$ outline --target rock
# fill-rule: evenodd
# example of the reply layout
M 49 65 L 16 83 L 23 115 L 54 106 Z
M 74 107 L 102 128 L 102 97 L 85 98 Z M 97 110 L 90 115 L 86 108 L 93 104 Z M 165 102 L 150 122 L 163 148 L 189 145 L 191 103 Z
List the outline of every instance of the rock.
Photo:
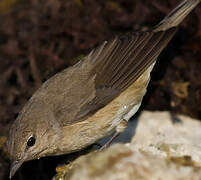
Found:
M 167 112 L 152 112 L 144 111 L 141 115 L 136 123 L 131 123 L 134 128 L 129 127 L 128 129 L 130 133 L 126 132 L 127 135 L 135 135 L 130 143 L 122 144 L 115 144 L 103 151 L 93 152 L 80 157 L 66 166 L 57 169 L 58 173 L 54 180 L 120 180 L 146 179 L 153 180 L 159 179 L 162 180 L 175 180 L 179 179 L 186 180 L 188 179 L 201 180 L 201 122 L 184 116 L 179 116 L 175 117 Z
M 199 120 L 191 119 L 190 117 L 182 116 L 183 115 L 175 116 L 167 112 L 152 112 L 144 111 L 138 121 L 138 123 L 135 136 L 133 138 L 131 144 L 134 144 L 135 149 L 140 149 L 147 152 L 151 152 L 152 154 L 156 154 L 160 156 L 167 157 L 167 150 L 163 148 L 165 144 L 168 148 L 168 153 L 172 156 L 182 156 L 187 155 L 191 156 L 194 161 L 201 162 L 201 123 Z

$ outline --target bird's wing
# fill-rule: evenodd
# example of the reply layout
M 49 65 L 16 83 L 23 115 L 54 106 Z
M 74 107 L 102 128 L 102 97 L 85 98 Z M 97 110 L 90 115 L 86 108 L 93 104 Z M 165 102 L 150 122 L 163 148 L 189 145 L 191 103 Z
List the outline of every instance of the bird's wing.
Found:
M 100 46 L 92 51 L 88 56 L 86 56 L 82 62 L 68 70 L 63 75 L 63 87 L 61 88 L 56 82 L 55 84 L 58 93 L 60 89 L 65 89 L 63 95 L 64 96 L 59 96 L 61 102 L 55 102 L 55 104 L 59 104 L 57 114 L 60 118 L 60 122 L 64 124 L 71 124 L 79 121 L 83 121 L 88 116 L 103 107 L 116 97 L 142 75 L 145 71 L 155 60 L 171 39 L 176 32 L 176 28 L 191 11 L 199 4 L 201 0 L 183 0 L 180 4 L 167 15 L 157 26 L 153 28 L 151 32 L 142 32 L 121 38 L 117 37 L 109 41 L 105 42 Z M 70 82 L 69 79 L 73 79 Z
M 63 103 L 57 103 L 60 104 L 68 104 L 68 107 L 57 107 L 59 113 L 55 113 L 59 116 L 63 124 L 71 124 L 83 120 L 90 115 L 106 105 L 139 78 L 145 71 L 156 59 L 160 53 L 166 46 L 176 32 L 176 28 L 172 28 L 166 31 L 152 32 L 142 32 L 122 37 L 115 37 L 114 39 L 105 42 L 97 48 L 91 51 L 77 67 L 74 73 L 71 74 L 72 79 L 69 87 Z

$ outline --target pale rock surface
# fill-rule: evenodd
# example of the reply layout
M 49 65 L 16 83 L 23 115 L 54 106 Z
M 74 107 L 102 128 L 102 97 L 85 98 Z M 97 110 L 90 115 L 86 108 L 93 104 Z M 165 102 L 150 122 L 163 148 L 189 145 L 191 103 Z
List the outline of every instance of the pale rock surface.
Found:
M 115 144 L 103 151 L 93 152 L 79 158 L 73 162 L 59 169 L 58 170 L 58 175 L 53 179 L 58 180 L 139 180 L 194 180 L 201 180 L 201 122 L 184 116 L 173 117 L 169 112 L 152 112 L 144 111 L 137 121 L 131 121 L 127 130 L 126 135 L 132 135 L 133 137 L 131 143 L 121 144 Z M 123 135 L 117 140 L 118 142 L 125 141 L 126 137 Z
M 167 145 L 169 149 L 170 156 L 180 156 L 187 155 L 191 156 L 193 160 L 201 162 L 201 122 L 198 120 L 192 119 L 188 117 L 180 115 L 175 117 L 168 112 L 152 112 L 144 111 L 140 117 L 138 123 L 135 136 L 133 138 L 131 144 L 135 145 L 135 149 L 141 149 L 144 151 L 159 155 L 159 156 L 166 157 L 167 153 L 160 147 L 166 145 Z

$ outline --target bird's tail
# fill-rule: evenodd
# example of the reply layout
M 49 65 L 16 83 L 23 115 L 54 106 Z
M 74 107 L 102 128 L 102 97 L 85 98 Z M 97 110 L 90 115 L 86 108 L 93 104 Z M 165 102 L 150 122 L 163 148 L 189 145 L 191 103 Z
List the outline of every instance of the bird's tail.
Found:
M 163 31 L 168 29 L 174 27 L 178 26 L 191 11 L 201 2 L 201 0 L 183 0 L 180 4 L 167 15 L 156 27 L 155 25 L 154 31 Z

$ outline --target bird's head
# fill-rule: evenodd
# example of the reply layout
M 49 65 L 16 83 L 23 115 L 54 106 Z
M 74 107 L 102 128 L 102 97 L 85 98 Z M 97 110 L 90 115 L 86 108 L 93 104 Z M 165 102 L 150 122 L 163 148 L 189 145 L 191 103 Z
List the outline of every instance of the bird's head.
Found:
M 10 179 L 24 162 L 33 159 L 38 159 L 41 157 L 51 154 L 54 150 L 58 141 L 58 137 L 56 131 L 54 127 L 54 117 L 52 113 L 48 112 L 46 107 L 40 105 L 40 103 L 33 101 L 29 101 L 25 106 L 22 111 L 12 125 L 10 129 L 7 144 L 8 151 L 10 155 L 12 162 L 10 172 Z

